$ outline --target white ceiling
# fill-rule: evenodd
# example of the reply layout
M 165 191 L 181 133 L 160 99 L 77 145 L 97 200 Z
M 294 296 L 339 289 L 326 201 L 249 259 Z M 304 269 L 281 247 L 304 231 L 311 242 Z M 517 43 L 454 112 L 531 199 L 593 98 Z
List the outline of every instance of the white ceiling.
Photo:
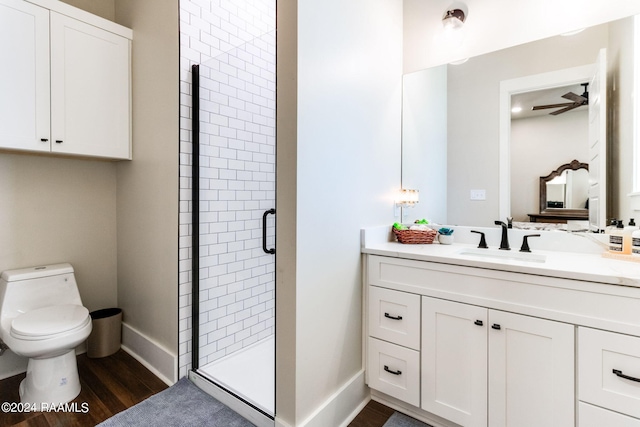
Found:
M 511 99 L 512 108 L 518 106 L 522 108 L 522 112 L 510 114 L 513 120 L 548 115 L 552 112 L 559 110 L 562 107 L 550 109 L 532 111 L 532 106 L 564 103 L 571 101 L 562 97 L 565 93 L 572 92 L 581 96 L 585 89 L 579 84 L 574 85 L 565 86 L 513 95 Z M 589 107 L 585 106 L 581 106 L 565 113 L 553 117 L 560 117 L 564 114 L 570 114 L 573 112 L 584 111 Z

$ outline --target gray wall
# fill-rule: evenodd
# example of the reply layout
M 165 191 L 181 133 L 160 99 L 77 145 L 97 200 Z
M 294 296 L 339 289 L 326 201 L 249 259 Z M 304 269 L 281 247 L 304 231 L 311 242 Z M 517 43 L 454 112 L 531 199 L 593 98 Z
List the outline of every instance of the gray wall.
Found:
M 123 310 L 126 323 L 162 346 L 170 353 L 177 357 L 178 337 L 178 227 L 179 137 L 178 6 L 175 0 L 116 0 L 116 21 L 134 30 L 132 83 L 133 89 L 133 161 L 117 163 L 118 304 Z

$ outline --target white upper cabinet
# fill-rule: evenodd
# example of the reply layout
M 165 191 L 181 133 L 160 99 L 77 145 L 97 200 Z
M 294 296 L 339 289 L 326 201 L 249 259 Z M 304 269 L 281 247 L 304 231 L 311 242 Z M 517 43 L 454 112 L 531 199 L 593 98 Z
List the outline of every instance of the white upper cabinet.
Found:
M 0 0 L 0 95 L 0 146 L 5 148 L 38 151 L 50 151 L 50 116 L 49 11 L 21 0 Z
M 55 153 L 113 159 L 131 159 L 130 38 L 121 34 L 131 31 L 110 22 L 63 4 L 59 8 L 63 13 L 20 0 L 0 0 L 0 65 L 0 85 L 3 94 L 9 94 L 0 98 L 0 148 L 30 151 L 45 151 Z M 101 28 L 100 24 L 118 31 Z M 60 2 L 48 3 L 52 8 Z
M 52 151 L 63 153 L 126 159 L 130 157 L 129 92 L 129 41 L 122 37 L 57 13 L 51 11 L 51 104 Z

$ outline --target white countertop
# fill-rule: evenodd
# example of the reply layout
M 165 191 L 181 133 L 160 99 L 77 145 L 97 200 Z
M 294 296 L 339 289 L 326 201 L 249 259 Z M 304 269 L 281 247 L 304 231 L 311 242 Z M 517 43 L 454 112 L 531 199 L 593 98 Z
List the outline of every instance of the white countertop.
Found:
M 482 249 L 475 249 L 478 245 L 463 243 L 455 243 L 451 245 L 433 244 L 402 244 L 397 242 L 369 241 L 363 239 L 362 253 L 376 255 L 488 269 L 536 275 L 635 287 L 640 287 L 640 262 L 625 261 L 606 258 L 599 254 L 537 250 L 533 250 L 532 256 L 544 257 L 546 261 L 534 260 L 529 261 L 505 258 L 511 255 L 516 259 L 521 254 L 516 247 L 508 251 L 500 251 L 494 248 L 488 249 L 485 256 Z M 492 258 L 491 254 L 495 254 L 496 258 Z

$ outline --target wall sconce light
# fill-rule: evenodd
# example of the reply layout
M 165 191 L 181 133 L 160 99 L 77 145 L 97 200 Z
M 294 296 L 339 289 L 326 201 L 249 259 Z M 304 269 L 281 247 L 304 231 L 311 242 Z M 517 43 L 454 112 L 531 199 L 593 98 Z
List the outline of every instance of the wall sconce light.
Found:
M 448 10 L 442 20 L 443 25 L 446 30 L 456 30 L 462 27 L 464 23 L 465 19 L 465 13 L 460 9 L 451 9 L 453 10 Z
M 396 204 L 402 207 L 414 207 L 419 201 L 419 190 L 411 189 L 401 189 L 398 200 Z

